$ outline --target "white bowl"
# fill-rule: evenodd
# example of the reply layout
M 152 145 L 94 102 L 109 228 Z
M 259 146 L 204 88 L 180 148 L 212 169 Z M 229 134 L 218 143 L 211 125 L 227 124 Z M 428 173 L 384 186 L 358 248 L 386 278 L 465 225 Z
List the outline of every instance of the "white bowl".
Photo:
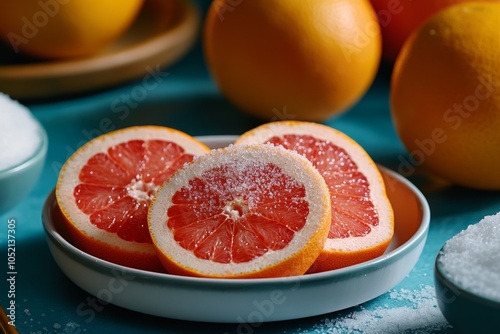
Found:
M 53 191 L 48 197 L 43 209 L 42 217 L 50 250 L 56 262 L 69 279 L 89 293 L 107 302 L 132 310 L 152 315 L 177 319 L 206 322 L 249 323 L 295 319 L 328 313 L 348 308 L 375 298 L 388 291 L 404 279 L 415 265 L 422 252 L 428 232 L 430 217 L 430 211 L 425 198 L 417 188 L 401 176 L 380 166 L 395 214 L 395 235 L 386 253 L 376 259 L 341 269 L 326 272 L 293 277 L 260 279 L 217 279 L 185 277 L 128 268 L 99 259 L 81 251 L 67 241 L 61 224 L 62 220 Z M 213 148 L 226 146 L 234 141 L 235 136 L 210 136 L 198 138 Z
M 46 158 L 48 147 L 48 138 L 45 130 L 40 124 L 39 131 L 41 141 L 40 145 L 33 155 L 26 160 L 17 165 L 7 169 L 0 171 L 0 215 L 12 208 L 25 198 L 29 192 L 33 189 L 39 178 Z M 16 145 L 14 141 L 12 145 Z

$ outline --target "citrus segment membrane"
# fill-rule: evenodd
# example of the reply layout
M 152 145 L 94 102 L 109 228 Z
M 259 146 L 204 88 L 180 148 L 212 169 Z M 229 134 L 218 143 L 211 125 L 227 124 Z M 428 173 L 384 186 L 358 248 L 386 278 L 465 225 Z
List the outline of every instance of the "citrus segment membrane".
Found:
M 390 202 L 386 195 L 384 183 L 377 166 L 359 144 L 341 132 L 330 127 L 316 123 L 295 121 L 282 121 L 265 124 L 251 130 L 239 137 L 236 142 L 237 145 L 246 145 L 254 143 L 264 143 L 280 146 L 295 151 L 308 159 L 325 179 L 331 199 L 332 209 L 331 223 L 328 238 L 325 244 L 324 251 L 315 263 L 314 271 L 322 271 L 334 269 L 362 262 L 380 255 L 384 252 L 393 235 L 393 214 Z
M 188 135 L 173 129 L 157 126 L 138 126 L 115 131 L 96 138 L 84 145 L 71 156 L 61 170 L 56 189 L 57 200 L 77 246 L 93 255 L 126 265 L 137 267 L 137 259 L 131 264 L 132 259 L 137 253 L 148 254 L 149 259 L 144 262 L 159 262 L 153 249 L 147 223 L 147 214 L 150 201 L 157 189 L 176 171 L 192 160 L 196 156 L 208 152 L 209 148 Z
M 269 145 L 235 146 L 217 150 L 195 159 L 192 163 L 176 173 L 161 187 L 154 198 L 149 211 L 149 223 L 151 234 L 161 259 L 169 272 L 188 275 L 214 277 L 262 277 L 299 275 L 304 273 L 319 255 L 327 236 L 331 209 L 326 185 L 322 177 L 306 159 L 291 151 Z
M 91 157 L 81 170 L 79 174 L 79 183 L 75 188 L 73 193 L 78 207 L 83 213 L 89 215 L 90 222 L 97 227 L 115 233 L 124 240 L 140 242 L 151 242 L 147 224 L 147 209 L 152 196 L 163 182 L 186 163 L 191 161 L 195 157 L 191 154 L 186 154 L 181 146 L 171 141 L 163 140 L 131 140 L 109 148 L 106 153 L 98 153 Z
M 275 136 L 265 142 L 275 145 L 280 145 L 286 148 L 291 149 L 308 158 L 324 177 L 330 192 L 331 199 L 334 204 L 332 208 L 332 223 L 328 238 L 345 238 L 353 236 L 363 236 L 369 234 L 373 226 L 378 225 L 378 215 L 373 204 L 370 199 L 370 187 L 367 179 L 359 170 L 356 164 L 345 150 L 326 140 L 321 140 L 309 135 L 300 135 L 288 134 L 281 137 Z
M 167 212 L 168 220 L 167 225 L 172 231 L 175 240 L 184 248 L 193 252 L 197 257 L 221 263 L 239 262 L 247 262 L 270 251 L 282 249 L 293 239 L 294 234 L 304 226 L 309 210 L 309 206 L 304 197 L 306 188 L 294 179 L 284 174 L 277 165 L 253 161 L 248 163 L 232 162 L 206 171 L 199 177 L 190 180 L 189 184 L 175 193 L 172 199 L 172 205 Z M 205 198 L 207 193 L 211 194 L 209 202 Z M 193 239 L 193 233 L 198 234 Z

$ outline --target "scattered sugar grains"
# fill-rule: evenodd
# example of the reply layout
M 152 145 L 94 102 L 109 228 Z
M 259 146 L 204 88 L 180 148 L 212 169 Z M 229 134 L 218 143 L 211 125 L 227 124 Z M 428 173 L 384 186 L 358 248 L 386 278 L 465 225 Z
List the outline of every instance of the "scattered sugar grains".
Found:
M 456 284 L 471 292 L 484 297 L 500 301 L 500 212 L 495 215 L 486 216 L 479 222 L 470 226 L 446 242 L 441 254 L 440 262 L 444 270 L 452 281 Z
M 38 123 L 31 113 L 26 107 L 2 93 L 0 93 L 0 171 L 10 168 L 22 163 L 35 153 L 41 144 L 41 140 Z
M 450 327 L 438 307 L 433 286 L 423 285 L 421 288 L 413 291 L 407 289 L 393 290 L 388 293 L 389 299 L 392 307 L 388 308 L 384 307 L 380 307 L 373 309 L 367 309 L 363 306 L 359 306 L 356 310 L 342 317 L 325 319 L 320 323 L 313 326 L 312 331 L 308 329 L 307 333 L 330 334 L 359 334 L 363 333 L 376 334 L 398 334 L 403 333 L 424 334 L 437 331 L 443 331 Z M 304 333 L 300 331 L 294 334 Z

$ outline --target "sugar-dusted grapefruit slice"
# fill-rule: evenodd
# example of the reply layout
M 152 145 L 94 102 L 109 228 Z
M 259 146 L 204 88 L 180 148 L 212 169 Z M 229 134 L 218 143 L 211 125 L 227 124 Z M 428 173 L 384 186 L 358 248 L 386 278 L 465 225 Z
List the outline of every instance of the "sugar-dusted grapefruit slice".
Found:
M 67 161 L 62 168 L 57 182 L 56 191 L 57 202 L 65 219 L 73 243 L 82 250 L 97 257 L 122 265 L 146 270 L 163 271 L 161 264 L 156 256 L 149 233 L 147 222 L 147 212 L 152 197 L 157 189 L 175 172 L 196 156 L 207 153 L 210 149 L 185 133 L 169 128 L 157 126 L 137 126 L 111 132 L 95 138 L 77 150 Z
M 332 214 L 330 231 L 322 253 L 308 272 L 317 272 L 335 269 L 367 261 L 383 254 L 391 241 L 394 230 L 394 219 L 391 204 L 386 194 L 384 182 L 376 165 L 364 149 L 351 138 L 339 131 L 327 126 L 316 123 L 291 121 L 283 121 L 265 124 L 251 130 L 240 136 L 234 144 L 245 145 L 253 143 L 267 143 L 280 146 L 296 151 L 311 161 L 325 179 L 331 196 Z
M 248 146 L 233 146 L 216 150 L 197 158 L 193 162 L 177 172 L 159 189 L 150 206 L 148 221 L 152 238 L 160 259 L 169 273 L 193 276 L 225 278 L 251 278 L 288 276 L 304 274 L 322 251 L 329 229 L 331 208 L 329 194 L 324 180 L 308 160 L 292 151 L 270 145 L 252 145 Z

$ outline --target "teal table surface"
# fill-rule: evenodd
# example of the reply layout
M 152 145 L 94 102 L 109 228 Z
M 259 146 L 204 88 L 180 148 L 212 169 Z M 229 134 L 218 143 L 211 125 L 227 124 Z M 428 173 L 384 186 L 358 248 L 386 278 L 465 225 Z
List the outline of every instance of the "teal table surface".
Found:
M 407 277 L 390 291 L 364 304 L 342 311 L 303 319 L 250 325 L 238 324 L 197 323 L 150 316 L 108 304 L 96 311 L 94 317 L 90 318 L 77 312 L 77 307 L 91 296 L 71 282 L 56 265 L 47 246 L 41 220 L 41 210 L 46 197 L 54 187 L 62 164 L 77 148 L 90 139 L 108 131 L 133 125 L 156 124 L 176 128 L 193 135 L 237 135 L 264 122 L 241 112 L 221 95 L 209 74 L 204 61 L 202 48 L 199 42 L 188 53 L 172 66 L 160 70 L 159 84 L 153 89 L 143 90 L 138 95 L 141 79 L 100 91 L 68 98 L 27 104 L 46 129 L 50 140 L 48 155 L 41 178 L 30 194 L 18 205 L 0 216 L 0 238 L 2 267 L 7 268 L 7 224 L 10 219 L 16 221 L 16 327 L 20 333 L 272 333 L 300 334 L 304 333 L 455 333 L 438 309 L 434 294 L 433 265 L 437 253 L 446 240 L 482 218 L 500 211 L 500 192 L 481 191 L 446 185 L 431 177 L 419 168 L 408 170 L 401 162 L 409 157 L 395 131 L 390 114 L 389 103 L 391 66 L 383 63 L 374 84 L 360 102 L 340 116 L 323 121 L 328 125 L 343 131 L 359 142 L 378 163 L 401 173 L 417 186 L 425 195 L 431 208 L 431 223 L 427 241 L 419 261 Z M 7 269 L 0 282 L 0 302 L 6 307 L 8 287 L 6 283 Z M 286 106 L 277 106 L 276 117 L 282 117 L 286 110 Z

